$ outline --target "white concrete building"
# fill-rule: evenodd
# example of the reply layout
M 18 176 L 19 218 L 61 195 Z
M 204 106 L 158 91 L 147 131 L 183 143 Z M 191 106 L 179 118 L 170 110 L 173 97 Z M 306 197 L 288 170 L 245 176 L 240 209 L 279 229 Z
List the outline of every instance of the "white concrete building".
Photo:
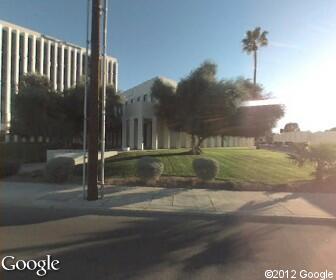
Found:
M 46 76 L 51 82 L 54 90 L 62 91 L 77 84 L 85 72 L 86 49 L 75 45 L 37 32 L 5 21 L 0 21 L 0 119 L 0 130 L 7 131 L 10 126 L 11 118 L 11 101 L 12 95 L 18 93 L 18 85 L 21 77 L 27 73 L 37 73 Z M 114 84 L 117 90 L 118 86 L 118 64 L 117 59 L 107 56 L 107 83 L 110 85 Z
M 162 120 L 160 120 L 156 117 L 154 109 L 155 101 L 151 97 L 151 87 L 157 78 L 161 79 L 163 82 L 168 83 L 174 86 L 177 86 L 177 82 L 168 78 L 160 77 L 155 77 L 128 90 L 122 93 L 125 100 L 122 119 L 122 149 L 136 149 L 140 150 L 144 149 L 181 148 L 191 148 L 191 138 L 188 134 L 181 132 L 170 131 Z M 254 146 L 254 138 L 232 137 L 225 137 L 217 136 L 215 137 L 210 137 L 203 142 L 203 147 L 228 147 L 239 146 L 249 147 Z

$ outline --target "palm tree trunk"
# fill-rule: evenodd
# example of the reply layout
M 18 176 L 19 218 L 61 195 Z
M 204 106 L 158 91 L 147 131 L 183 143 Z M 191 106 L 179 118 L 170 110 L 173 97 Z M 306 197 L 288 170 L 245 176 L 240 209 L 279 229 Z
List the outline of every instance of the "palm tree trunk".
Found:
M 254 72 L 253 79 L 254 85 L 256 85 L 256 81 L 257 69 L 257 53 L 256 49 L 253 53 L 254 57 Z

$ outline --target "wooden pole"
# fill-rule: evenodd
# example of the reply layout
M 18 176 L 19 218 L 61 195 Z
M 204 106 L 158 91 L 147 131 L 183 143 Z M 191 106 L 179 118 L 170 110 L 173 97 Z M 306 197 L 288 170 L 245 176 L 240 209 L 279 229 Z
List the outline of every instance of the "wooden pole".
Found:
M 98 134 L 99 130 L 98 123 L 98 106 L 99 84 L 99 70 L 100 42 L 100 20 L 101 0 L 93 0 L 92 3 L 91 48 L 90 83 L 90 89 L 88 103 L 88 187 L 87 200 L 98 200 L 97 174 L 98 176 Z

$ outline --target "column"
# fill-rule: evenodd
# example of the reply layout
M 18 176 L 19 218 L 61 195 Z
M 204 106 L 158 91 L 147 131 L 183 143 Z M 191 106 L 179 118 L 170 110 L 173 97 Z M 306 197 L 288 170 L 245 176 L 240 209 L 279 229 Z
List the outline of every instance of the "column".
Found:
M 0 131 L 2 131 L 2 102 L 1 104 L 2 98 L 2 73 L 1 68 L 2 70 L 2 32 L 3 28 L 1 24 L 0 25 Z
M 4 90 L 5 98 L 5 107 L 4 105 L 5 111 L 5 115 L 4 122 L 6 130 L 9 127 L 11 119 L 11 115 L 10 111 L 11 105 L 11 99 L 10 101 L 11 95 L 11 42 L 12 28 L 8 27 L 6 47 L 7 52 L 6 59 L 6 65 L 5 69 L 6 73 L 6 82 Z
M 176 141 L 176 146 L 175 144 L 176 148 L 181 148 L 181 132 L 177 132 L 175 133 L 176 139 L 175 137 Z
M 20 34 L 19 30 L 16 30 L 15 37 L 14 55 L 14 63 L 13 67 L 14 71 L 14 83 L 15 93 L 18 93 L 19 76 L 19 72 L 20 58 L 19 53 L 20 47 L 19 49 L 20 43 Z
M 118 89 L 118 66 L 117 62 L 114 62 L 113 65 L 114 65 L 113 69 L 112 73 L 113 71 L 113 77 L 114 85 L 116 92 Z
M 170 149 L 170 132 L 168 128 L 164 123 L 163 125 L 164 129 L 163 134 L 163 145 L 165 149 Z
M 60 59 L 60 65 L 58 65 L 58 69 L 60 74 L 60 79 L 58 87 L 59 91 L 63 91 L 64 89 L 64 45 L 61 45 L 60 47 L 60 51 L 59 55 Z
M 157 150 L 158 148 L 158 126 L 157 117 L 153 117 L 152 120 L 152 149 Z
M 134 120 L 135 119 L 131 118 L 129 120 L 129 141 L 130 147 L 131 149 L 135 147 L 134 142 Z
M 51 41 L 49 40 L 47 41 L 46 58 L 46 74 L 49 80 L 51 79 L 50 72 L 51 56 Z
M 210 147 L 213 148 L 215 147 L 215 138 L 214 137 L 210 137 Z
M 32 36 L 31 53 L 30 52 L 31 59 L 30 72 L 35 73 L 36 55 L 36 36 L 34 35 Z
M 73 57 L 72 72 L 72 78 L 73 84 L 72 82 L 71 86 L 75 86 L 77 82 L 77 77 L 76 79 L 77 73 L 77 49 L 74 49 L 73 53 Z
M 28 71 L 28 34 L 26 33 L 24 33 L 23 42 L 23 55 L 22 59 L 23 67 L 23 74 L 26 74 Z
M 72 48 L 69 46 L 68 45 L 67 52 L 67 63 L 66 67 L 67 71 L 67 79 L 65 87 L 68 88 L 72 87 L 71 86 L 71 54 Z
M 80 82 L 81 77 L 83 72 L 83 52 L 81 49 L 79 52 L 78 70 L 77 75 L 77 83 Z
M 138 118 L 138 130 L 137 137 L 138 135 L 137 140 L 137 149 L 139 150 L 143 150 L 143 118 L 144 117 L 140 116 Z
M 44 38 L 41 37 L 40 40 L 40 45 L 39 62 L 39 72 L 42 76 L 44 73 Z
M 122 147 L 123 149 L 127 148 L 127 131 L 126 118 L 123 117 L 122 120 Z
M 56 90 L 58 89 L 57 79 L 58 71 L 58 44 L 56 41 L 54 44 L 54 52 L 52 60 L 54 62 L 52 63 L 53 69 L 53 75 L 52 79 L 53 83 L 53 89 Z

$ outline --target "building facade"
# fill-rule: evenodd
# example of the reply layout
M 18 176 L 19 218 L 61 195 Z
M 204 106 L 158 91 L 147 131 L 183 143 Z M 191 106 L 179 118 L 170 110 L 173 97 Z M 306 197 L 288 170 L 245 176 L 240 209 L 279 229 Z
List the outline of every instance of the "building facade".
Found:
M 86 49 L 75 45 L 34 31 L 5 21 L 0 21 L 0 114 L 0 131 L 6 131 L 9 129 L 11 120 L 11 104 L 13 94 L 18 94 L 18 85 L 22 76 L 28 73 L 36 73 L 47 77 L 50 81 L 54 90 L 59 91 L 75 86 L 85 74 Z M 117 59 L 107 56 L 107 85 L 114 85 L 117 91 L 118 85 L 118 64 Z
M 138 85 L 122 93 L 125 102 L 123 106 L 122 125 L 122 149 L 135 149 L 139 150 L 148 149 L 191 148 L 191 136 L 183 132 L 170 131 L 163 121 L 158 119 L 155 113 L 155 103 L 156 101 L 151 98 L 151 88 L 156 79 L 160 79 L 165 83 L 175 86 L 177 86 L 177 82 L 168 78 L 160 77 L 156 77 Z M 227 137 L 217 136 L 215 137 L 210 137 L 202 143 L 202 147 L 250 147 L 254 146 L 254 138 L 236 137 Z

